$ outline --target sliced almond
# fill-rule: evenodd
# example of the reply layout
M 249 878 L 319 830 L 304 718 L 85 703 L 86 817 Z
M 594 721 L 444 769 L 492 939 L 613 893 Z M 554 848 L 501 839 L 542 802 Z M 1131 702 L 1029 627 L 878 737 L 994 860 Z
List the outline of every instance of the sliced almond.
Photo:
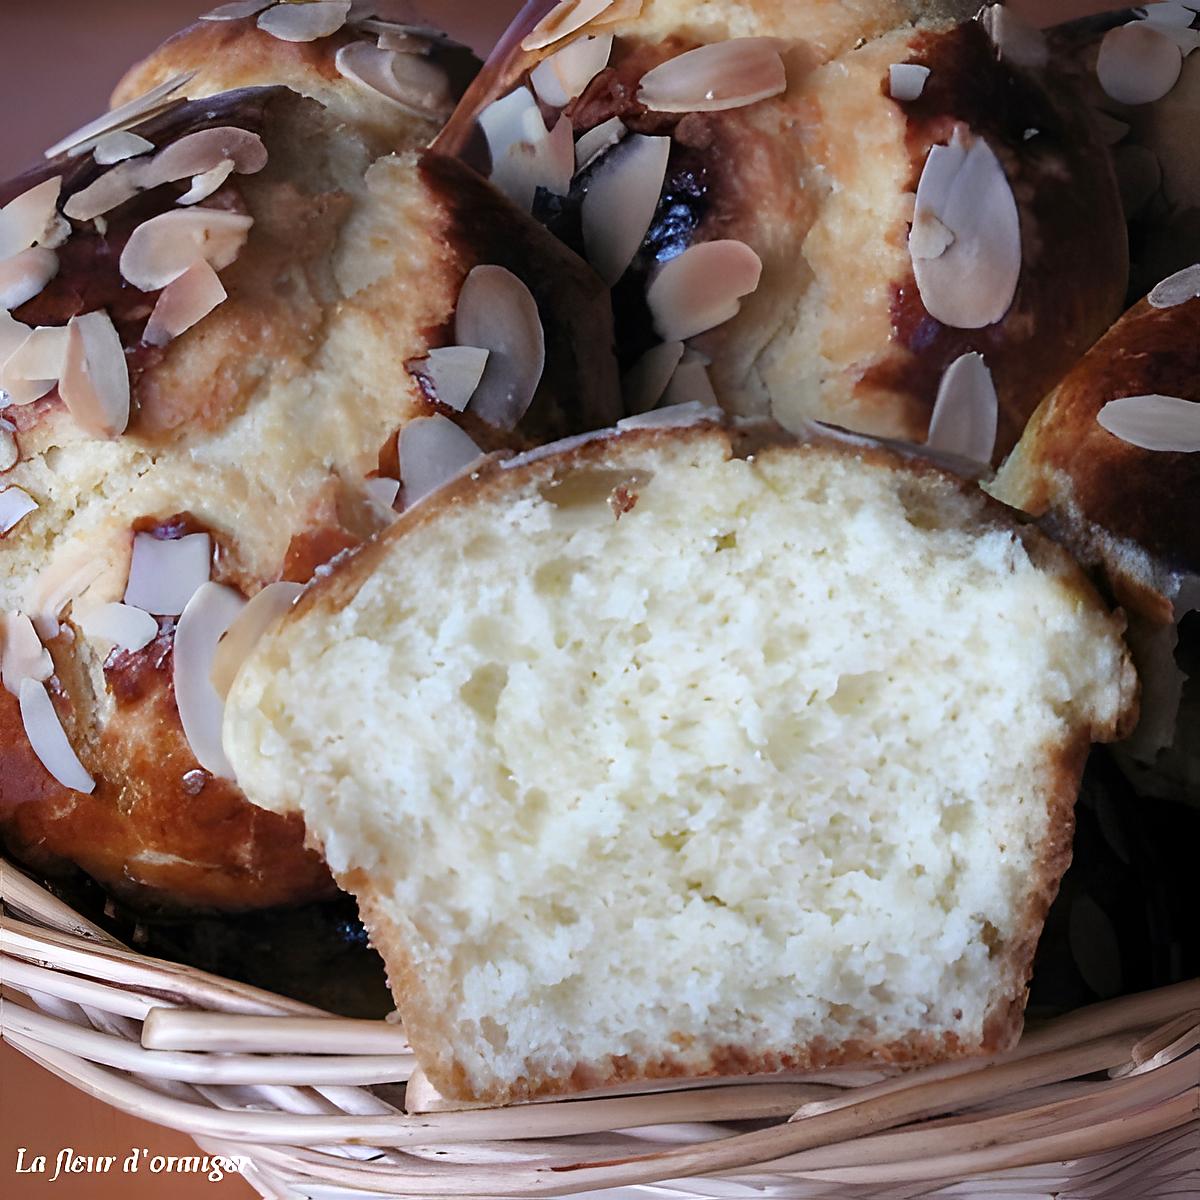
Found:
M 350 0 L 311 0 L 305 3 L 281 3 L 262 11 L 257 20 L 258 27 L 278 39 L 291 42 L 311 42 L 331 35 L 341 29 L 345 23 L 350 11 Z
M 107 565 L 104 556 L 78 549 L 56 557 L 38 574 L 33 600 L 33 624 L 41 637 L 50 640 L 59 633 L 59 620 L 65 609 L 87 591 L 103 574 Z
M 682 341 L 712 329 L 735 317 L 740 310 L 742 298 L 756 290 L 761 279 L 762 261 L 753 249 L 738 240 L 719 240 L 695 245 L 665 264 L 654 278 L 647 292 L 647 301 L 658 333 L 666 341 Z
M 92 151 L 94 159 L 99 165 L 111 165 L 153 152 L 155 148 L 153 143 L 144 137 L 127 130 L 119 130 L 104 135 L 97 142 Z
M 162 290 L 141 338 L 146 345 L 164 346 L 199 322 L 227 298 L 227 293 L 217 274 L 206 261 L 200 260 Z
M 993 379 L 982 355 L 968 352 L 953 362 L 943 374 L 927 437 L 927 447 L 934 451 L 980 463 L 990 463 L 994 454 L 998 424 L 999 402 Z
M 929 314 L 948 327 L 967 329 L 981 328 L 1002 320 L 1013 303 L 1022 268 L 1021 222 L 1012 189 L 998 159 L 984 138 L 967 139 L 959 128 L 949 145 L 932 147 L 917 192 L 915 228 L 934 217 L 953 234 L 954 240 L 938 257 L 913 256 L 914 273 L 921 298 Z
M 380 476 L 366 480 L 364 486 L 366 493 L 371 502 L 382 509 L 393 512 L 399 496 L 401 484 L 399 480 Z
M 215 21 L 236 20 L 254 16 L 277 1 L 275 0 L 234 0 L 234 2 L 224 4 L 200 16 L 199 20 Z
M 512 146 L 527 137 L 529 112 L 540 114 L 535 97 L 528 87 L 521 86 L 484 107 L 479 113 L 477 119 L 485 138 L 493 165 L 501 161 Z
M 583 93 L 594 78 L 608 66 L 614 39 L 611 34 L 581 36 L 537 65 L 530 74 L 530 81 L 536 93 L 545 104 L 559 108 L 564 107 Z
M 1148 300 L 1151 306 L 1158 309 L 1164 309 L 1174 307 L 1200 297 L 1200 263 L 1186 268 L 1162 281 L 1149 293 Z
M 1178 398 L 1152 394 L 1118 399 L 1105 404 L 1098 415 L 1098 422 L 1109 433 L 1125 442 L 1142 449 L 1158 452 L 1200 453 L 1200 404 Z
M 954 234 L 929 209 L 923 209 L 915 216 L 908 242 L 911 258 L 936 259 L 951 246 L 955 239 Z
M 547 129 L 537 102 L 528 88 L 522 87 L 485 108 L 479 117 L 492 160 L 491 182 L 525 212 L 530 210 L 538 188 L 543 187 L 557 195 L 567 195 L 576 168 L 572 123 L 566 116 L 560 117 L 552 131 Z
M 91 151 L 101 137 L 110 132 L 134 126 L 174 103 L 170 98 L 194 78 L 196 71 L 190 70 L 173 76 L 146 93 L 105 114 L 70 134 L 44 152 L 46 158 L 53 158 L 64 152 L 76 155 Z
M 922 94 L 930 74 L 930 68 L 910 63 L 892 64 L 889 73 L 889 93 L 892 99 L 901 102 L 910 102 L 919 98 Z
M 230 266 L 241 252 L 254 218 L 235 213 L 209 209 L 191 209 L 164 213 L 150 219 L 134 229 L 121 255 L 120 270 L 126 280 L 142 291 L 157 291 L 177 279 L 201 259 L 218 271 Z
M 660 407 L 667 408 L 690 405 L 699 405 L 705 409 L 719 408 L 719 403 L 708 370 L 710 359 L 688 348 L 676 369 L 662 398 Z
M 22 193 L 0 208 L 0 260 L 8 259 L 37 244 L 51 228 L 57 214 L 57 204 L 62 185 L 62 176 L 54 176 Z
M 662 399 L 684 355 L 685 347 L 683 341 L 674 341 L 655 346 L 645 353 L 626 375 L 623 381 L 623 394 L 627 412 L 631 415 L 636 415 L 654 410 Z
M 395 38 L 407 37 L 423 44 L 422 53 L 432 44 L 463 48 L 463 44 L 453 38 L 442 29 L 431 25 L 369 17 L 359 19 L 356 15 L 352 3 L 351 20 L 362 31 L 375 34 L 381 39 L 387 36 Z
M 90 184 L 67 199 L 62 207 L 65 215 L 76 221 L 90 221 L 110 212 L 134 197 L 149 186 L 147 171 L 150 160 L 132 159 L 120 163 L 99 176 Z
M 10 422 L 0 419 L 0 472 L 7 472 L 20 461 L 20 449 L 15 436 L 16 431 L 14 426 Z M 3 393 L 0 391 L 0 402 L 3 398 Z
M 22 380 L 37 381 L 57 381 L 64 371 L 69 335 L 67 326 L 55 327 L 35 327 L 16 351 L 12 353 L 4 364 L 0 377 L 5 382 Z
M 20 684 L 19 705 L 25 733 L 36 756 L 52 777 L 64 787 L 88 795 L 95 790 L 95 782 L 85 769 L 72 747 L 44 683 L 31 679 L 26 679 Z
M 376 44 L 379 50 L 413 54 L 426 54 L 430 52 L 433 44 L 426 40 L 406 31 L 387 30 L 377 35 Z
M 220 778 L 233 779 L 234 773 L 222 747 L 221 730 L 224 713 L 224 701 L 213 684 L 212 675 L 218 644 L 247 605 L 243 597 L 231 588 L 207 581 L 194 593 L 180 617 L 175 633 L 173 656 L 173 685 L 181 723 L 191 751 L 201 767 Z
M 18 695 L 21 683 L 29 678 L 40 682 L 50 678 L 54 671 L 53 661 L 41 641 L 30 618 L 23 613 L 7 613 L 0 621 L 0 672 L 4 688 L 13 695 Z
M 158 636 L 159 626 L 155 618 L 143 610 L 126 604 L 114 602 L 92 607 L 79 615 L 77 621 L 80 628 L 88 638 L 109 643 L 123 651 L 136 652 L 148 645 Z
M 182 207 L 194 205 L 214 194 L 223 185 L 233 172 L 235 164 L 232 160 L 227 159 L 211 169 L 193 177 L 190 189 L 179 197 L 176 203 Z
M 26 249 L 0 262 L 0 307 L 9 310 L 16 309 L 38 295 L 58 272 L 59 261 L 55 251 L 38 246 Z
M 410 508 L 462 474 L 482 456 L 482 451 L 464 431 L 445 416 L 436 415 L 411 421 L 402 429 L 399 441 L 400 472 L 404 490 L 405 508 Z
M 663 190 L 671 147 L 671 138 L 633 135 L 626 138 L 621 146 L 609 154 L 593 174 L 581 208 L 582 232 L 588 258 L 608 287 L 614 286 L 632 263 L 650 228 Z
M 754 104 L 784 92 L 787 87 L 786 71 L 776 40 L 769 38 L 738 38 L 703 46 L 668 60 L 643 76 L 637 94 L 638 101 L 653 112 L 684 112 L 720 111 Z
M 159 151 L 147 166 L 147 186 L 154 186 L 204 174 L 230 160 L 238 173 L 248 175 L 261 171 L 267 165 L 268 153 L 260 135 L 236 126 L 221 126 L 198 131 L 180 138 Z
M 264 635 L 282 620 L 304 590 L 304 585 L 282 581 L 265 586 L 242 608 L 218 644 L 212 661 L 211 680 L 214 688 L 222 701 L 226 698 L 240 669 Z
M 533 27 L 521 42 L 521 48 L 526 51 L 535 51 L 551 45 L 568 37 L 605 13 L 613 4 L 613 0 L 563 0 Z
M 1197 13 L 1189 5 L 1169 0 L 1160 0 L 1143 6 L 1141 19 L 1153 25 L 1170 28 L 1188 28 L 1193 22 Z
M 27 516 L 38 509 L 39 505 L 22 488 L 13 486 L 0 490 L 0 535 L 5 535 L 13 529 Z
M 523 281 L 500 266 L 484 265 L 472 269 L 460 291 L 456 316 L 456 343 L 489 350 L 488 364 L 470 405 L 471 411 L 489 425 L 506 431 L 517 427 L 534 398 L 545 368 L 545 337 L 536 301 Z
M 434 397 L 438 402 L 460 412 L 465 410 L 481 381 L 491 353 L 486 349 L 464 346 L 454 346 L 434 350 L 418 365 L 421 374 L 432 386 Z
M 649 428 L 680 428 L 706 423 L 722 424 L 726 419 L 721 409 L 699 403 L 685 403 L 660 408 L 651 412 L 628 417 L 618 422 L 616 428 L 620 431 Z
M 4 366 L 9 358 L 24 342 L 29 336 L 32 331 L 30 327 L 12 317 L 8 311 L 0 307 L 0 369 Z
M 576 170 L 577 174 L 583 172 L 610 149 L 620 143 L 629 131 L 620 117 L 613 117 L 582 135 L 575 144 Z
M 120 337 L 106 311 L 100 310 L 70 319 L 66 357 L 59 383 L 59 394 L 75 422 L 87 433 L 97 438 L 111 438 L 121 435 L 128 425 L 130 413 L 130 383 L 128 369 Z
M 212 543 L 208 533 L 198 533 L 171 540 L 159 539 L 147 533 L 137 533 L 134 538 L 127 583 L 123 599 L 125 603 L 157 616 L 177 616 L 182 613 L 197 590 L 209 581 L 212 561 Z
M 454 105 L 449 79 L 441 67 L 422 56 L 384 49 L 366 42 L 355 42 L 339 48 L 335 57 L 335 64 L 340 74 L 361 86 L 392 101 L 410 114 L 427 119 L 444 117 Z
M 1154 102 L 1164 97 L 1173 89 L 1182 71 L 1183 55 L 1177 43 L 1162 31 L 1145 22 L 1137 22 L 1108 30 L 1102 42 L 1097 62 L 1097 74 L 1101 87 L 1110 98 L 1125 105 L 1140 105 Z

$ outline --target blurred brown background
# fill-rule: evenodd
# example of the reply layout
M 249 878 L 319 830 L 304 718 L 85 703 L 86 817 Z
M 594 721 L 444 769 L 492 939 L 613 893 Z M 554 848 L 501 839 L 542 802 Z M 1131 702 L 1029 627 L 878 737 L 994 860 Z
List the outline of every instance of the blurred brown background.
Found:
M 198 13 L 220 1 L 197 0 L 0 0 L 0 98 L 5 116 L 0 123 L 0 173 L 14 175 L 38 158 L 46 147 L 106 107 L 108 94 L 125 68 Z M 6 1045 L 0 1044 L 0 1194 L 13 1200 L 53 1196 L 61 1200 L 191 1200 L 203 1196 L 240 1200 L 254 1194 L 237 1178 L 217 1184 L 187 1176 L 74 1176 L 49 1183 L 47 1177 L 13 1175 L 18 1146 L 51 1158 L 65 1145 L 83 1154 L 126 1154 L 132 1148 L 148 1147 L 150 1154 L 194 1154 L 190 1140 L 126 1117 L 89 1098 L 31 1064 Z M 485 50 L 521 4 L 515 0 L 413 0 L 429 19 Z M 1011 0 L 1012 4 L 1040 24 L 1117 6 L 1100 0 Z

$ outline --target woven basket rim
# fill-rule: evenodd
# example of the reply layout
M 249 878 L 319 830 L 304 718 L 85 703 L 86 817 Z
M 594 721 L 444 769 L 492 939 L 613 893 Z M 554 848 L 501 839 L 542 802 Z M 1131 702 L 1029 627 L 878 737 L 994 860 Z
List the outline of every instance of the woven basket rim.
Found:
M 1092 1006 L 1031 1028 L 1010 1054 L 893 1074 L 860 1071 L 647 1085 L 505 1108 L 456 1105 L 438 1094 L 420 1070 L 397 1023 L 342 1019 L 300 1002 L 129 949 L 0 857 L 0 935 L 5 1041 L 58 1076 L 120 1110 L 191 1135 L 206 1153 L 245 1159 L 244 1175 L 263 1196 L 560 1196 L 616 1189 L 611 1195 L 901 1198 L 958 1193 L 967 1185 L 1003 1196 L 1168 1195 L 1175 1180 L 1195 1194 L 1200 1168 L 1200 980 Z

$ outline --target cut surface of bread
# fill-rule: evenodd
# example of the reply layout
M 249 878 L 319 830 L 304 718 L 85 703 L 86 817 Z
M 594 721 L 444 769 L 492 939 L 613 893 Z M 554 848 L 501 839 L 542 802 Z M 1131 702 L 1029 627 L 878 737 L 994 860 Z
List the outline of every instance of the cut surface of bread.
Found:
M 1017 1036 L 1034 943 L 1069 856 L 1074 798 L 1087 745 L 1128 723 L 1136 686 L 1115 619 L 1062 551 L 968 484 L 883 450 L 826 441 L 757 440 L 703 423 L 690 429 L 636 429 L 506 467 L 491 465 L 407 514 L 393 530 L 313 589 L 242 670 L 226 711 L 225 744 L 248 796 L 268 808 L 300 812 L 342 883 L 357 894 L 421 1063 L 438 1089 L 457 1098 L 502 1101 L 635 1079 L 933 1059 L 1006 1048 Z

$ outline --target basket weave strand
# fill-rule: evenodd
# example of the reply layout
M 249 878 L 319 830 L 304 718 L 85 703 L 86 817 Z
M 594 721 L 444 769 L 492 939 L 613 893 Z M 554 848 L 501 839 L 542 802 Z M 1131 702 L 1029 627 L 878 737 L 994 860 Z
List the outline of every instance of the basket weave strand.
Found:
M 612 1197 L 903 1200 L 920 1196 L 1139 1200 L 1200 1195 L 1200 981 L 1088 1008 L 1029 1031 L 1015 1051 L 986 1062 L 958 1062 L 901 1074 L 861 1072 L 636 1088 L 502 1109 L 455 1105 L 435 1092 L 417 1069 L 400 1029 L 391 1023 L 342 1020 L 306 1005 L 129 950 L 9 865 L 0 861 L 0 944 L 6 1041 L 63 1079 L 128 1113 L 189 1133 L 205 1152 L 241 1160 L 247 1180 L 266 1197 L 515 1197 L 605 1194 Z

